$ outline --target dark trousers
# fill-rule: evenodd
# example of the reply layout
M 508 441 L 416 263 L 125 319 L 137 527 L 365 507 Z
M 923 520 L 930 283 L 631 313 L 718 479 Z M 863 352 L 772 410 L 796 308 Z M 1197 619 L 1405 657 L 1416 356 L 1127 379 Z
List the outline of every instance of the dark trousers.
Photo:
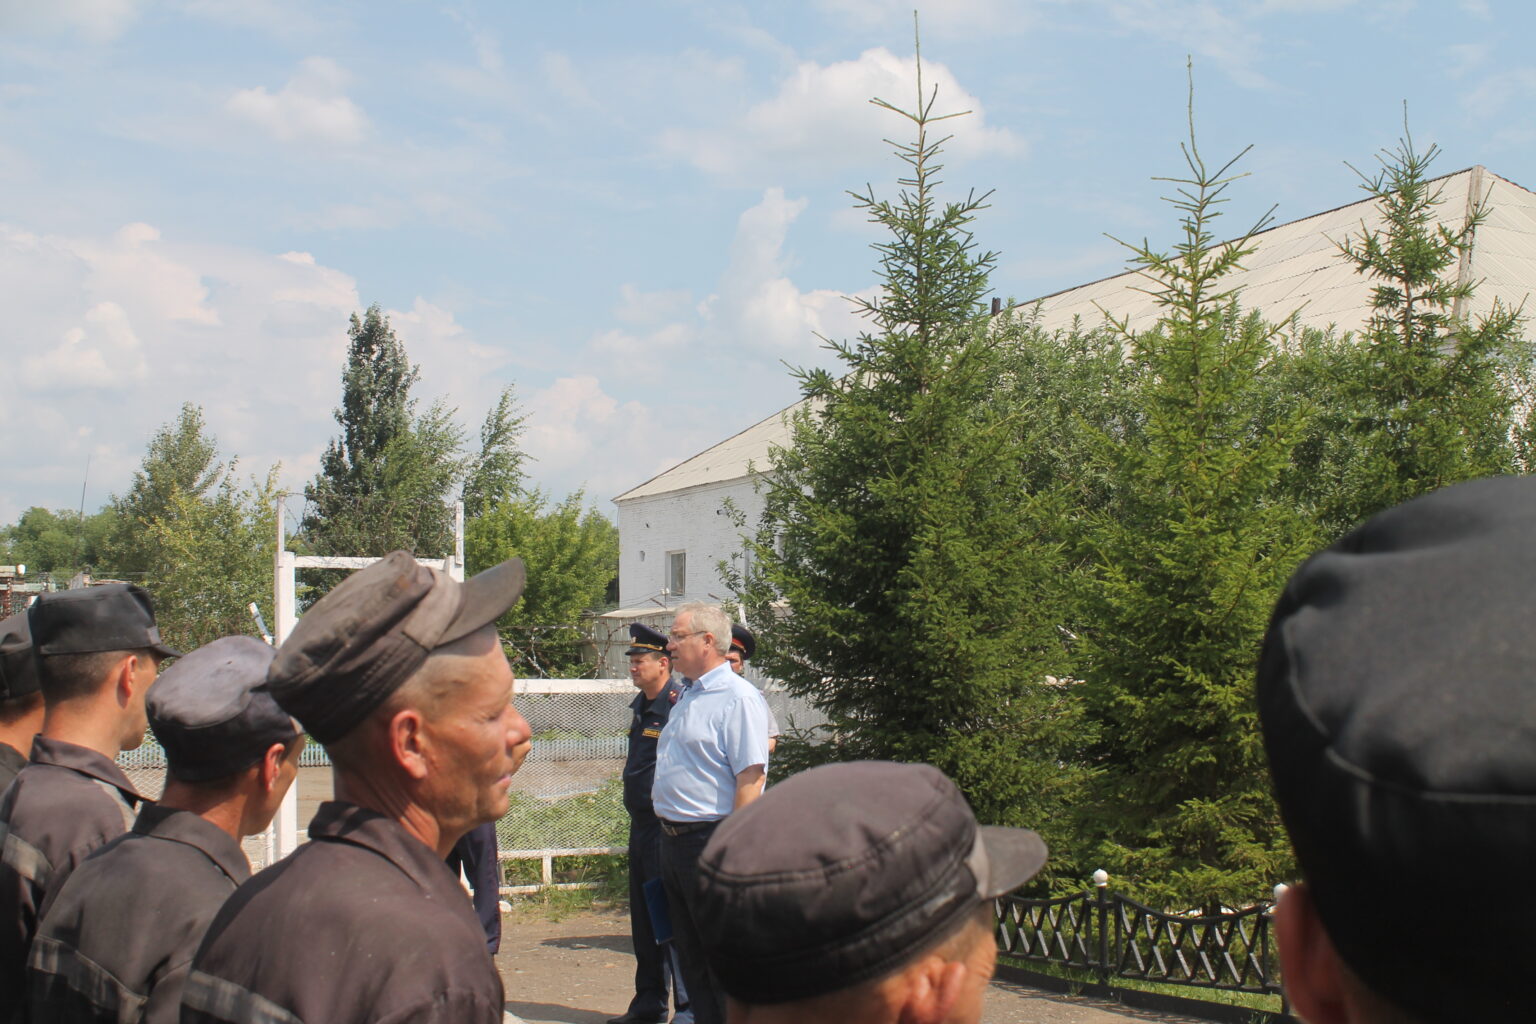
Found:
M 674 936 L 696 1024 L 725 1024 L 724 1001 L 704 956 L 705 943 L 698 926 L 693 907 L 698 880 L 698 859 L 718 823 L 679 836 L 661 835 L 662 875 L 666 889 Z
M 644 883 L 661 877 L 661 832 L 658 822 L 652 817 L 648 819 L 631 820 L 628 854 L 631 930 L 636 962 L 635 995 L 628 1008 L 627 1015 L 655 1020 L 664 1020 L 667 1016 L 670 989 L 677 1015 L 674 1019 L 687 1020 L 690 1002 L 675 943 L 658 945 L 643 889 Z
M 471 886 L 473 906 L 485 932 L 489 952 L 494 956 L 498 950 L 501 935 L 500 890 L 501 877 L 495 822 L 476 827 L 461 837 L 450 851 L 447 860 L 449 867 L 457 874 L 461 867 Z

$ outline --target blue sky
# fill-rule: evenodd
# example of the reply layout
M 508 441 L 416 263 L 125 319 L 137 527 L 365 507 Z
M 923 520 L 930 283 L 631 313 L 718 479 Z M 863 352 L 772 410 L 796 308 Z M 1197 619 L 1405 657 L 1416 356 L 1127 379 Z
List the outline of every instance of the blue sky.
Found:
M 844 190 L 869 183 L 891 195 L 899 167 L 880 137 L 907 137 L 903 123 L 867 104 L 872 94 L 907 103 L 914 92 L 910 1 L 414 3 L 376 0 L 0 0 L 0 352 L 9 386 L 0 410 L 0 522 L 31 506 L 74 507 L 89 456 L 88 509 L 124 489 L 152 432 L 188 400 L 200 404 L 224 451 L 254 473 L 277 461 L 295 489 L 312 475 L 333 428 L 349 313 L 379 302 L 423 371 L 419 395 L 448 399 L 472 433 L 502 386 L 513 383 L 528 414 L 534 481 L 560 496 L 579 486 L 606 512 L 611 497 L 794 400 L 791 366 L 827 363 L 815 333 L 846 338 L 859 328 L 843 297 L 871 289 L 875 231 L 851 210 Z M 1440 173 L 1479 163 L 1525 186 L 1534 185 L 1536 65 L 1528 46 L 1536 19 L 1527 3 L 1310 0 L 955 0 L 922 6 L 924 70 L 944 109 L 968 109 L 946 154 L 947 189 L 997 190 L 976 228 L 981 246 L 999 251 L 996 292 L 1023 300 L 1121 271 L 1125 253 L 1104 235 L 1171 242 L 1176 224 L 1151 176 L 1178 172 L 1185 121 L 1185 55 L 1194 59 L 1200 148 L 1215 160 L 1253 144 L 1229 211 L 1233 233 L 1274 203 L 1281 222 L 1357 200 L 1357 168 L 1399 137 L 1404 100 L 1417 141 L 1441 146 Z

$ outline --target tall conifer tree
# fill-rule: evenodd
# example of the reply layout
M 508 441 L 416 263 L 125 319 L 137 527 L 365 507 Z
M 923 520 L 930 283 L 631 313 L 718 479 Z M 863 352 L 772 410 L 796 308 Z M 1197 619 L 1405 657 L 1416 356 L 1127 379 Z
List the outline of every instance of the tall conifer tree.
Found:
M 855 204 L 888 233 L 877 249 L 882 285 L 879 296 L 861 305 L 873 328 L 852 342 L 828 343 L 840 363 L 836 371 L 798 370 L 805 407 L 793 423 L 792 444 L 772 455 L 764 515 L 740 593 L 758 637 L 761 667 L 826 713 L 837 740 L 818 753 L 843 759 L 869 757 L 933 763 L 956 779 L 984 820 L 1041 826 L 1049 837 L 1069 796 L 1076 718 L 1070 689 L 1046 682 L 1063 654 L 1046 594 L 1054 583 L 1057 548 L 1040 539 L 1040 500 L 1029 492 L 1012 404 L 990 401 L 1008 371 L 1007 341 L 991 331 L 982 304 L 995 254 L 977 252 L 970 226 L 987 196 L 940 202 L 935 124 L 955 115 L 935 115 L 936 94 L 924 90 L 919 59 L 917 106 L 911 112 L 875 99 L 910 122 L 917 138 L 895 150 L 908 169 L 894 201 L 854 192 Z
M 1086 817 L 1096 860 L 1124 885 L 1152 900 L 1172 906 L 1243 905 L 1289 874 L 1288 848 L 1268 791 L 1252 689 L 1258 645 L 1278 589 L 1313 543 L 1310 527 L 1298 512 L 1277 499 L 1299 422 L 1265 423 L 1262 409 L 1278 331 L 1243 311 L 1224 280 L 1252 250 L 1250 242 L 1267 217 L 1236 241 L 1216 244 L 1212 232 L 1235 159 L 1213 173 L 1195 148 L 1191 110 L 1191 138 L 1184 151 L 1189 177 L 1173 179 L 1183 235 L 1170 254 L 1132 245 L 1133 261 L 1163 311 L 1157 327 L 1137 334 L 1118 323 L 1138 370 L 1135 400 L 1143 413 L 1130 436 L 1103 436 L 1099 457 L 1115 497 L 1105 508 L 1086 516 L 1083 536 L 1090 566 L 1079 672 L 1099 731 L 1094 800 Z

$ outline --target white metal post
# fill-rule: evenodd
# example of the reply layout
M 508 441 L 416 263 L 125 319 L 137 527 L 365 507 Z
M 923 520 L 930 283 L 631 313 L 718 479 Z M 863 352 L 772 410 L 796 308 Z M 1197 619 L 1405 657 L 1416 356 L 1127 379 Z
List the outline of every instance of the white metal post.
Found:
M 283 499 L 279 496 L 277 508 L 277 546 L 274 571 L 274 641 L 279 647 L 290 634 L 296 622 L 296 556 L 285 548 Z M 297 848 L 297 818 L 298 780 L 296 779 L 281 802 L 271 833 L 270 863 L 274 863 Z

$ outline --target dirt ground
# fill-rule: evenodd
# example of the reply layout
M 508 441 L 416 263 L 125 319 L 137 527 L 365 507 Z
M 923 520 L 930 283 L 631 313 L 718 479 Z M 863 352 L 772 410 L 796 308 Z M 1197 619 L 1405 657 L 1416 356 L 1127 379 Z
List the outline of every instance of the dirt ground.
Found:
M 508 1013 L 531 1024 L 605 1024 L 608 1018 L 624 1013 L 632 993 L 634 964 L 627 917 L 624 913 L 583 911 L 552 921 L 544 909 L 528 905 L 504 914 L 502 945 L 497 961 L 504 981 Z M 1188 1018 L 1157 1015 L 1098 1000 L 1046 993 L 997 981 L 988 995 L 983 1024 L 1125 1024 L 1136 1021 L 1164 1024 L 1201 1024 Z

